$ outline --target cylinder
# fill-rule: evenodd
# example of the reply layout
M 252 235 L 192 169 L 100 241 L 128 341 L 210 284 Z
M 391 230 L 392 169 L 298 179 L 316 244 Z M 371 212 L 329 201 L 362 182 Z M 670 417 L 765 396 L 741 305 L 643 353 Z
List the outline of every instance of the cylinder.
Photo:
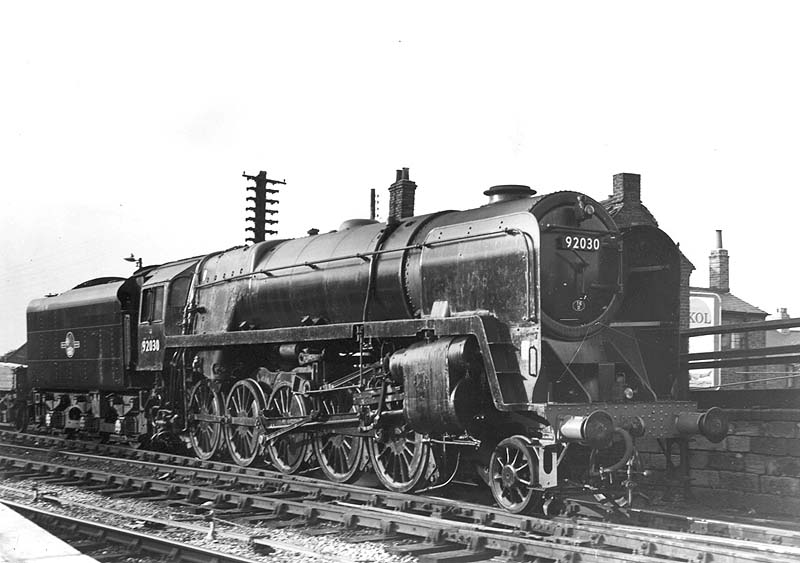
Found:
M 389 368 L 394 378 L 404 382 L 404 412 L 411 427 L 419 433 L 450 431 L 462 431 L 477 412 L 480 404 L 480 376 L 482 371 L 477 342 L 473 337 L 447 337 L 431 342 L 420 342 L 396 353 L 390 359 Z

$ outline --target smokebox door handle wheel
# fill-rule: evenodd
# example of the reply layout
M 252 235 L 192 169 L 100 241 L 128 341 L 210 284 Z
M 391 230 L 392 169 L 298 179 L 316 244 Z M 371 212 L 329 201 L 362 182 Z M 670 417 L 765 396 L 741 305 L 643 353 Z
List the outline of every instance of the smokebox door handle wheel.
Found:
M 538 460 L 530 443 L 526 438 L 519 436 L 512 436 L 501 441 L 496 447 L 490 459 L 489 472 L 490 486 L 493 496 L 500 507 L 513 513 L 524 513 L 537 509 L 542 499 L 542 493 L 535 489 L 538 485 Z
M 324 428 L 314 432 L 313 441 L 314 452 L 321 469 L 329 480 L 341 483 L 352 483 L 360 477 L 360 469 L 365 451 L 364 447 L 365 441 L 363 437 L 349 435 L 333 430 L 327 433 Z M 346 394 L 340 392 L 320 399 L 320 412 L 324 415 L 339 414 L 349 412 L 359 412 Z
M 396 492 L 408 492 L 419 488 L 425 475 L 430 453 L 430 443 L 423 440 L 423 435 L 412 430 L 407 425 L 383 427 L 379 429 L 369 443 L 369 455 L 375 474 L 386 489 Z
M 188 402 L 189 435 L 191 445 L 198 458 L 202 460 L 208 460 L 215 454 L 222 440 L 223 430 L 221 422 L 223 407 L 223 401 L 221 395 L 210 387 L 207 380 L 201 380 L 191 390 Z
M 272 440 L 266 445 L 266 452 L 270 460 L 277 470 L 287 474 L 296 473 L 302 469 L 310 453 L 310 446 L 307 434 L 298 432 L 290 432 Z M 291 382 L 281 382 L 273 389 L 268 402 L 268 416 L 279 418 L 304 418 L 308 416 L 309 410 L 306 398 L 299 394 L 295 394 Z
M 265 407 L 265 400 L 264 395 L 258 383 L 251 379 L 245 379 L 236 382 L 231 388 L 226 401 L 226 414 L 229 420 L 225 435 L 229 452 L 234 462 L 241 466 L 249 466 L 255 459 L 259 450 L 259 440 L 261 433 L 259 418 Z

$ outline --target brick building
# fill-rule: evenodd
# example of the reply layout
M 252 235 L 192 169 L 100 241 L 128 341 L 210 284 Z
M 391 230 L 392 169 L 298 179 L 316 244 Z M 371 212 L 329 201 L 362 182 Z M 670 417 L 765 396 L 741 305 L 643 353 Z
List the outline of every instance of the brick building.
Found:
M 690 291 L 713 292 L 721 298 L 721 324 L 725 324 L 764 321 L 768 313 L 731 293 L 730 288 L 730 259 L 728 251 L 722 246 L 722 233 L 718 230 L 716 247 L 711 252 L 709 258 L 709 288 L 690 287 L 690 276 L 695 267 L 681 252 L 680 328 L 689 329 Z M 641 175 L 631 173 L 620 173 L 613 176 L 613 193 L 602 203 L 621 228 L 642 225 L 659 226 L 656 218 L 641 201 Z M 745 382 L 742 388 L 756 388 L 800 386 L 800 377 L 794 380 L 776 380 L 777 382 L 747 382 L 800 372 L 799 365 L 781 366 L 754 366 L 723 369 L 721 375 L 721 384 Z M 800 331 L 760 331 L 721 335 L 721 350 L 751 349 L 800 343 Z
M 713 444 L 703 437 L 695 437 L 690 444 L 690 478 L 694 497 L 708 507 L 737 508 L 768 514 L 775 513 L 797 515 L 800 511 L 800 409 L 792 408 L 752 408 L 728 410 L 731 421 L 731 434 L 722 443 Z M 722 307 L 721 322 L 727 324 L 765 320 L 767 313 L 732 294 L 730 290 L 729 257 L 719 237 L 717 247 L 711 253 L 709 261 L 710 287 L 701 290 L 719 295 Z M 614 193 L 603 203 L 620 226 L 648 225 L 657 226 L 657 220 L 641 202 L 640 175 L 625 173 L 614 175 Z M 800 344 L 800 331 L 761 331 L 726 336 L 722 341 L 723 350 L 733 347 L 756 347 Z M 723 383 L 737 378 L 741 381 L 774 377 L 769 371 L 800 372 L 799 365 L 765 367 L 733 368 L 723 373 Z M 665 456 L 655 439 L 639 439 L 637 445 L 640 457 L 647 468 L 660 475 L 666 471 Z M 681 328 L 689 328 L 690 276 L 695 267 L 682 254 L 681 271 Z M 744 384 L 741 388 L 789 386 L 784 379 L 776 381 Z M 800 387 L 800 377 L 788 381 Z M 702 394 L 711 399 L 718 394 L 711 392 Z
M 788 364 L 769 366 L 764 373 L 765 379 L 772 379 L 769 383 L 769 388 L 800 388 L 800 364 L 796 363 L 792 364 Z M 796 329 L 780 329 L 765 332 L 766 344 L 769 347 L 800 346 L 800 330 Z M 782 308 L 777 310 L 777 320 L 783 320 L 791 318 L 786 308 Z
M 642 225 L 658 227 L 658 223 L 655 217 L 641 201 L 641 175 L 631 173 L 620 173 L 613 176 L 613 193 L 605 200 L 601 202 L 608 211 L 620 228 Z M 689 327 L 690 285 L 689 281 L 691 272 L 696 268 L 681 251 L 681 279 L 680 302 L 680 325 L 682 329 Z
M 736 296 L 730 292 L 730 259 L 728 251 L 723 247 L 721 230 L 717 230 L 717 245 L 709 254 L 709 288 L 691 287 L 692 291 L 710 292 L 719 295 L 721 302 L 721 324 L 725 325 L 764 321 L 768 313 Z M 721 335 L 720 350 L 725 351 L 764 348 L 766 344 L 766 336 L 764 331 L 745 332 Z M 721 369 L 720 381 L 721 385 L 736 387 L 732 384 L 765 378 L 766 366 L 748 366 Z M 764 388 L 765 382 L 744 384 L 741 388 Z

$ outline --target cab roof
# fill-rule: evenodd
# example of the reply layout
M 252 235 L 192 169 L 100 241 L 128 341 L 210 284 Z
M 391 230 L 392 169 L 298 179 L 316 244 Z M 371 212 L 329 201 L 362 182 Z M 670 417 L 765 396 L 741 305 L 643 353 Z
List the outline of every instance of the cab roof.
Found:
M 165 264 L 157 267 L 150 272 L 151 275 L 147 278 L 143 285 L 145 287 L 164 283 L 170 281 L 184 273 L 189 269 L 193 269 L 200 259 L 196 256 L 195 258 L 187 259 L 181 261 Z

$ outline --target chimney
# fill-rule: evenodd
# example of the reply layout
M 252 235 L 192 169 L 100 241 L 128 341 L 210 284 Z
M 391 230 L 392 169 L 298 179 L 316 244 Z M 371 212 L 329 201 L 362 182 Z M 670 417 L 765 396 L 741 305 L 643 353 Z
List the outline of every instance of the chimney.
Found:
M 710 288 L 726 293 L 730 291 L 729 278 L 729 260 L 728 251 L 723 249 L 722 240 L 722 231 L 717 229 L 717 248 L 711 251 L 709 258 L 709 284 Z
M 414 200 L 416 187 L 416 183 L 409 179 L 409 168 L 404 168 L 401 170 L 397 170 L 396 181 L 389 188 L 390 195 L 388 219 L 387 223 L 396 223 L 403 219 L 414 215 Z
M 613 197 L 621 199 L 625 203 L 641 203 L 641 175 L 630 173 L 620 173 L 613 176 Z
M 489 204 L 497 203 L 507 201 L 532 197 L 537 192 L 526 185 L 512 185 L 500 185 L 494 186 L 483 192 L 485 195 L 489 196 Z
M 787 308 L 780 308 L 776 310 L 780 320 L 786 320 L 790 318 Z M 778 329 L 778 333 L 787 334 L 791 332 L 787 327 L 783 329 Z

